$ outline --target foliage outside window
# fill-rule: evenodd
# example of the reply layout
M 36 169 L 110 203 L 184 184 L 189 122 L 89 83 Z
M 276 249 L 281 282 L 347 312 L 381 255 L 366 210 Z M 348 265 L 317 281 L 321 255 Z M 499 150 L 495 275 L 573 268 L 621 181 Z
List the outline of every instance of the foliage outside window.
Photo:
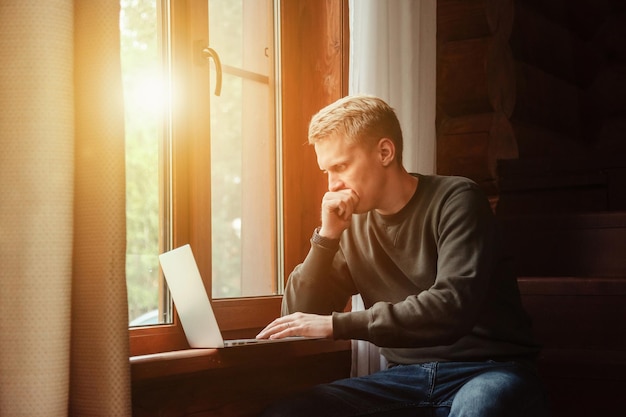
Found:
M 169 13 L 175 2 L 152 0 L 121 0 L 122 11 L 120 25 L 126 123 L 127 227 L 127 283 L 131 326 L 162 323 L 172 316 L 158 262 L 158 254 L 171 248 L 170 242 L 184 243 L 189 233 L 173 228 L 170 207 L 190 207 L 208 196 L 212 204 L 205 209 L 211 220 L 206 236 L 195 239 L 209 244 L 192 245 L 196 258 L 210 259 L 211 270 L 202 270 L 212 298 L 272 295 L 278 293 L 279 254 L 277 250 L 279 230 L 276 175 L 277 147 L 275 121 L 275 108 L 273 2 L 269 0 L 240 1 L 224 0 L 208 0 L 208 12 L 204 16 L 192 14 L 193 25 L 206 27 L 203 38 L 193 42 L 195 71 L 210 80 L 211 90 L 198 91 L 192 78 L 180 83 L 181 74 L 193 78 L 170 61 L 169 45 L 176 42 L 176 33 L 171 31 Z M 207 101 L 210 129 L 191 141 L 188 130 L 174 129 L 168 124 L 175 115 L 168 100 L 169 86 L 189 88 L 182 105 L 188 113 L 194 112 L 193 103 Z M 190 165 L 197 145 L 210 144 L 210 159 L 196 165 L 190 176 L 207 176 L 211 179 L 198 191 L 177 191 L 179 184 L 173 179 L 170 167 Z M 223 84 L 220 96 L 213 95 L 218 66 L 203 57 L 201 48 L 211 46 L 221 55 Z M 187 154 L 172 153 L 178 142 L 191 144 Z M 193 233 L 204 233 L 201 228 L 192 224 Z M 188 181 L 183 188 L 192 187 Z
M 126 268 L 130 320 L 135 323 L 143 314 L 158 311 L 160 282 L 158 261 L 159 243 L 159 150 L 161 138 L 161 124 L 164 108 L 162 75 L 157 38 L 157 4 L 155 0 L 122 0 L 120 24 L 122 68 L 124 92 L 126 129 L 126 163 L 127 245 Z M 155 315 L 148 324 L 158 319 Z

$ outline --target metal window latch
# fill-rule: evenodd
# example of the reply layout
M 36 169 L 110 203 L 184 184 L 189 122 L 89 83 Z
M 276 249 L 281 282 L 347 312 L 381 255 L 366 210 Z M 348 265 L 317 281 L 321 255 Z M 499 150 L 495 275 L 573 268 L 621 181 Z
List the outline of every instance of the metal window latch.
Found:
M 221 61 L 218 54 L 214 49 L 207 46 L 202 46 L 201 41 L 195 41 L 196 51 L 199 51 L 199 56 L 203 59 L 208 60 L 212 58 L 214 62 L 216 71 L 216 82 L 214 94 L 219 97 L 221 93 L 222 83 L 222 68 Z

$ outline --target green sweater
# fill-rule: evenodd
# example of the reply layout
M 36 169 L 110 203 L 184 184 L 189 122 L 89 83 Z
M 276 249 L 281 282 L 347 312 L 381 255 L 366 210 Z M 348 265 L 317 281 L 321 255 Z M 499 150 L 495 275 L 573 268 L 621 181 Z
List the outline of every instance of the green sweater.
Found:
M 403 209 L 394 215 L 384 216 L 373 211 L 353 216 L 351 227 L 344 232 L 339 242 L 313 237 L 307 258 L 290 274 L 283 302 L 283 314 L 299 311 L 320 314 L 332 314 L 334 338 L 367 340 L 382 348 L 381 352 L 390 362 L 404 364 L 438 361 L 457 361 L 531 359 L 535 357 L 539 349 L 532 339 L 530 321 L 522 307 L 514 273 L 499 241 L 495 218 L 485 196 L 474 182 L 460 177 L 415 175 L 420 179 L 416 193 Z M 366 307 L 365 311 L 345 312 L 345 307 L 350 295 L 361 294 Z

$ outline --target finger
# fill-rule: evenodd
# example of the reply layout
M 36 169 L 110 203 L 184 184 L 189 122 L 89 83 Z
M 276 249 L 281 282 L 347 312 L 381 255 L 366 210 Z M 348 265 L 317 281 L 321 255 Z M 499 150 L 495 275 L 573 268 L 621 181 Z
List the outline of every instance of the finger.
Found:
M 256 337 L 256 338 L 263 339 L 269 338 L 271 335 L 279 331 L 280 331 L 280 326 L 275 325 L 277 324 L 272 323 L 264 328 Z
M 274 335 L 280 335 L 281 333 L 290 332 L 291 322 L 287 321 L 283 318 L 280 318 L 275 320 L 263 329 L 256 337 L 257 338 L 262 339 L 273 338 Z
M 348 220 L 352 214 L 353 208 L 353 203 L 349 200 L 333 199 L 335 200 L 326 200 L 324 207 L 329 213 L 332 213 L 343 220 Z
M 285 337 L 292 336 L 296 335 L 294 331 L 294 327 L 291 322 L 285 322 L 273 328 L 274 332 L 267 337 L 270 339 L 280 339 Z
M 345 215 L 343 215 L 344 220 L 349 220 L 351 216 L 355 210 L 359 202 L 359 198 L 357 194 L 353 190 L 349 190 L 347 197 L 342 200 L 342 203 L 345 208 L 344 211 Z
M 325 208 L 328 212 L 332 212 L 337 213 L 341 210 L 342 210 L 342 205 L 343 203 L 341 199 L 338 199 L 334 198 L 332 199 L 328 198 L 330 199 L 325 199 L 323 202 L 323 208 Z

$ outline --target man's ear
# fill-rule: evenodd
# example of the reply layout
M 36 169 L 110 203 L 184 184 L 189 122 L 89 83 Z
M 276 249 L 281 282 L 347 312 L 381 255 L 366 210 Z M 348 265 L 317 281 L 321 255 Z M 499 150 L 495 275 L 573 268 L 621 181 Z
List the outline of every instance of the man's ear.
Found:
M 378 143 L 378 152 L 380 160 L 383 166 L 388 166 L 394 161 L 395 157 L 395 146 L 392 140 L 388 138 L 381 138 Z

